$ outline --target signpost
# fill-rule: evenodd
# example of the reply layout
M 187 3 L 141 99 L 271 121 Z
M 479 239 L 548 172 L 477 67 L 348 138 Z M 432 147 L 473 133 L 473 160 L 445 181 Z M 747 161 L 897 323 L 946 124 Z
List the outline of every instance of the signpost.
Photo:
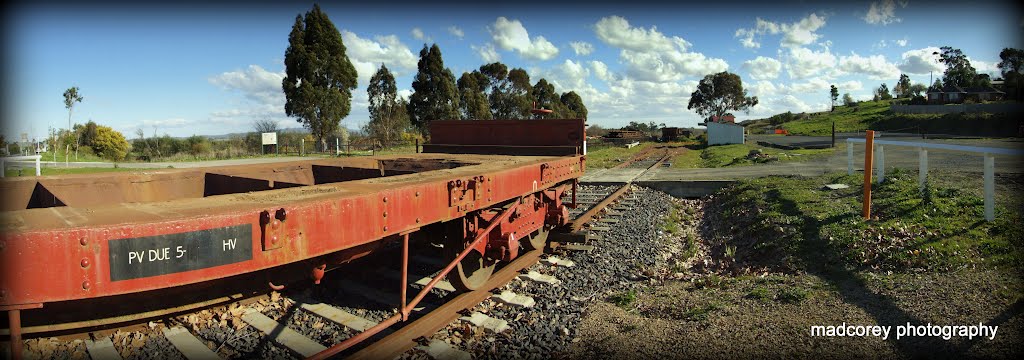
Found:
M 270 132 L 266 133 L 262 133 L 262 144 L 261 149 L 263 154 L 267 153 L 265 150 L 267 145 L 272 145 L 274 149 L 275 155 L 277 152 L 277 136 L 276 132 Z

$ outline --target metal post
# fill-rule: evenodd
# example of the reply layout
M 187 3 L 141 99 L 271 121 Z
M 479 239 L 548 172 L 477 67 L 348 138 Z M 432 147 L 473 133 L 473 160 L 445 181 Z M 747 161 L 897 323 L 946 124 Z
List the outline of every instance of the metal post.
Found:
M 885 176 L 885 166 L 884 145 L 877 145 L 877 153 L 878 175 L 878 182 L 880 183 L 884 182 Z
M 921 190 L 924 190 L 927 181 L 928 165 L 928 150 L 920 147 L 918 148 L 919 158 L 919 183 Z
M 336 155 L 340 154 L 340 138 L 336 138 Z
M 994 157 L 989 153 L 984 153 L 984 191 L 985 219 L 988 221 L 994 221 L 994 215 Z
M 5 176 L 6 169 L 5 164 L 5 162 L 3 158 L 0 158 L 0 178 L 4 178 Z
M 833 120 L 832 125 L 832 138 L 831 147 L 834 148 L 835 146 L 835 124 Z M 833 109 L 834 111 L 834 106 Z
M 409 255 L 408 251 L 409 245 L 409 233 L 403 235 L 402 265 L 401 280 L 401 305 L 400 309 L 403 309 L 402 313 L 402 321 L 408 320 L 409 313 L 403 310 L 406 309 L 408 280 L 407 273 L 408 275 L 408 261 Z
M 415 153 L 419 153 L 419 142 L 418 138 L 416 139 L 415 140 Z
M 300 144 L 300 156 L 303 156 L 304 154 L 304 138 L 302 138 Z
M 36 176 L 41 176 L 41 168 L 40 164 L 41 156 L 37 156 L 35 160 L 36 174 Z
M 873 162 L 873 145 L 874 131 L 870 130 L 866 130 L 865 152 L 864 175 L 864 181 L 863 190 L 864 188 L 862 215 L 866 220 L 871 218 L 870 204 L 871 200 L 872 172 Z
M 848 171 L 848 175 L 853 175 L 854 171 L 853 166 L 854 161 L 853 158 L 853 150 L 854 144 L 851 142 L 847 142 L 847 149 Z
M 9 323 L 10 349 L 11 359 L 19 360 L 22 359 L 22 344 L 20 310 L 18 309 L 8 310 Z

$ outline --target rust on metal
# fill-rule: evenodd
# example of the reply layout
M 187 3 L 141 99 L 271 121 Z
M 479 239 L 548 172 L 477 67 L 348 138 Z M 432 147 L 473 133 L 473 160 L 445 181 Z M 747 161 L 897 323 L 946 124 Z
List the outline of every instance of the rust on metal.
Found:
M 416 339 L 430 336 L 459 317 L 459 312 L 463 310 L 474 306 L 490 296 L 492 290 L 502 286 L 516 277 L 520 271 L 538 262 L 542 250 L 537 249 L 523 254 L 494 274 L 484 287 L 470 292 L 462 293 L 443 305 L 382 339 L 371 344 L 350 356 L 349 359 L 389 359 L 397 357 L 409 349 L 417 345 Z

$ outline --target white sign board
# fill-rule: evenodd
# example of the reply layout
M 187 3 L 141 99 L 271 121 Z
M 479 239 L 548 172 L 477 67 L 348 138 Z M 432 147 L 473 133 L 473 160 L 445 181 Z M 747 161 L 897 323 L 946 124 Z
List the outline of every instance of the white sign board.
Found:
M 277 139 L 276 132 L 271 132 L 269 133 L 262 133 L 262 145 L 276 145 L 277 143 Z

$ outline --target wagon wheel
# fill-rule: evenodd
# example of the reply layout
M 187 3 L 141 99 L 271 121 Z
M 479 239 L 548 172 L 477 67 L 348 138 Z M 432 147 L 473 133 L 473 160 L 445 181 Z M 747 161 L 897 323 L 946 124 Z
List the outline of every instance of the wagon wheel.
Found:
M 527 241 L 521 241 L 522 246 L 527 250 L 539 249 L 543 250 L 546 245 L 547 239 L 550 231 L 546 227 L 542 227 L 536 231 L 530 234 L 527 239 L 521 239 Z
M 446 277 L 457 290 L 475 290 L 483 287 L 494 271 L 496 267 L 496 261 L 489 259 L 476 251 L 470 251 L 456 266 Z M 458 256 L 461 251 L 466 249 L 460 240 L 458 245 L 450 243 L 445 246 L 446 259 L 453 260 Z

